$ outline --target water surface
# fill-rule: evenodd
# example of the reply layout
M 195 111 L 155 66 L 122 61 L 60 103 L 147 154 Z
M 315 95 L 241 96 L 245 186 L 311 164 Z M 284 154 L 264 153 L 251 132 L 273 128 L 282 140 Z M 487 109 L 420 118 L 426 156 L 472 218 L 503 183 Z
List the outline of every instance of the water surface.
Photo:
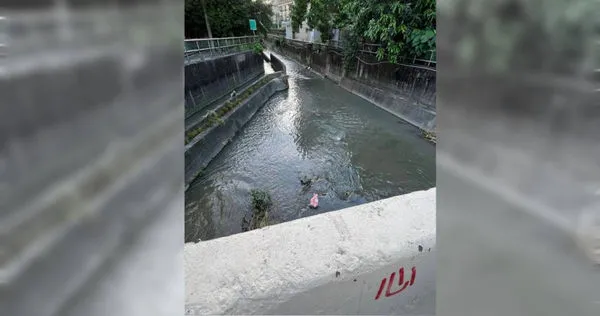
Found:
M 241 232 L 243 219 L 251 214 L 250 189 L 261 189 L 269 192 L 274 202 L 272 217 L 274 222 L 282 222 L 343 208 L 435 186 L 435 147 L 422 138 L 418 129 L 357 96 L 346 91 L 327 79 L 323 79 L 291 61 L 281 58 L 286 65 L 289 78 L 289 90 L 276 94 L 267 102 L 192 184 L 186 193 L 186 242 L 211 239 Z M 306 207 L 313 193 L 319 193 L 320 208 L 314 210 Z M 303 185 L 300 179 L 312 179 L 310 185 Z

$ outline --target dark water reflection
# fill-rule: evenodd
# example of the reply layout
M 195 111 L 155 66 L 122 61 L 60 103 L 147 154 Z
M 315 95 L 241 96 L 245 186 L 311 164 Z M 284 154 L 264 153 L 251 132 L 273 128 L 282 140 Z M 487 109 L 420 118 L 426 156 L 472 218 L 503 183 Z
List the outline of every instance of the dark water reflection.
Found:
M 267 103 L 223 151 L 211 163 L 205 171 L 190 187 L 186 193 L 186 242 L 216 238 L 241 232 L 243 216 L 251 214 L 249 190 L 257 188 L 269 191 L 274 203 L 273 219 L 278 223 L 410 192 L 435 186 L 435 147 L 422 139 L 417 129 L 362 99 L 344 90 L 328 80 L 317 77 L 293 62 L 285 60 L 289 76 L 289 90 L 275 95 Z M 313 193 L 320 193 L 320 207 L 316 210 L 308 209 L 307 205 Z M 306 177 L 314 179 L 310 186 L 302 185 L 299 180 Z

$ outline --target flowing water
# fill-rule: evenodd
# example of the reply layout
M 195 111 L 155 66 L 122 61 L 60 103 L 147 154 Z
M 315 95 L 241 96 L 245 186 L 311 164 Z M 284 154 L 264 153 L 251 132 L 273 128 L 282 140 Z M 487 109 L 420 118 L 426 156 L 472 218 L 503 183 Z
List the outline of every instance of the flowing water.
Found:
M 267 102 L 192 184 L 186 193 L 186 242 L 211 239 L 242 232 L 243 218 L 252 215 L 250 189 L 268 190 L 273 200 L 271 215 L 272 222 L 277 223 L 343 208 L 435 186 L 435 147 L 422 138 L 418 129 L 372 104 L 348 92 L 329 80 L 321 78 L 295 62 L 283 58 L 289 77 L 289 90 L 276 94 Z M 307 205 L 314 192 L 319 194 L 319 209 L 310 209 Z

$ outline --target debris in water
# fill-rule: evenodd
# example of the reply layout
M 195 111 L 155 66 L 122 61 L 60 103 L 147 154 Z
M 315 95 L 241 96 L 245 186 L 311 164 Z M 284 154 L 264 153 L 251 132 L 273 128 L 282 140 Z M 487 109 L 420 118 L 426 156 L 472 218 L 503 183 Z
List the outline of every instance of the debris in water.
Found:
M 318 208 L 318 195 L 316 192 L 310 200 L 310 202 L 309 206 L 314 209 Z
M 435 132 L 433 131 L 423 131 L 422 133 L 424 138 L 429 141 L 435 144 L 437 144 L 437 136 Z
M 313 179 L 309 178 L 305 176 L 306 177 L 304 177 L 300 179 L 300 183 L 304 186 L 306 186 L 310 185 L 313 181 Z

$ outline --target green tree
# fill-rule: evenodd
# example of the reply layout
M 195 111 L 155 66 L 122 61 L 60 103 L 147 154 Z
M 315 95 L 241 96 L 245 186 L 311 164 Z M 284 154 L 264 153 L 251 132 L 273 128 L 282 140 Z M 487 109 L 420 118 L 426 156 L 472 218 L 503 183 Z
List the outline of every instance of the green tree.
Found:
M 399 1 L 377 0 L 310 0 L 310 8 L 306 16 L 308 24 L 321 32 L 323 41 L 329 39 L 332 29 L 336 28 L 345 29 L 347 45 L 346 57 L 352 59 L 358 48 L 357 42 L 369 42 L 382 45 L 377 54 L 377 59 L 398 62 L 400 57 L 409 57 L 430 58 L 435 49 L 436 27 L 435 20 L 436 8 L 435 0 L 409 0 Z
M 213 37 L 226 37 L 251 35 L 252 31 L 249 28 L 249 19 L 253 19 L 257 20 L 257 29 L 259 33 L 266 34 L 271 26 L 271 17 L 273 13 L 270 5 L 266 4 L 260 0 L 255 1 L 249 0 L 204 0 L 206 5 L 206 9 Z M 204 38 L 208 37 L 208 33 L 204 17 L 204 11 L 200 0 L 185 0 L 185 34 L 186 38 Z
M 386 59 L 396 63 L 401 56 L 429 58 L 435 49 L 436 28 L 435 19 L 436 9 L 434 0 L 409 0 L 403 1 L 365 0 L 341 0 L 341 8 L 342 14 L 345 18 L 344 25 L 352 35 L 358 38 L 382 45 L 376 54 L 379 60 Z
M 331 38 L 332 30 L 338 26 L 343 24 L 339 17 L 340 9 L 340 0 L 310 0 L 310 8 L 306 16 L 308 26 L 319 31 L 321 35 L 321 41 L 326 42 Z
M 293 33 L 298 31 L 306 17 L 307 13 L 308 6 L 309 0 L 295 0 L 292 6 L 291 13 L 290 12 L 291 18 L 291 24 Z
M 255 17 L 257 21 L 257 31 L 262 34 L 266 36 L 267 33 L 271 30 L 272 26 L 272 19 L 273 13 L 271 5 L 267 4 L 260 0 L 250 2 L 250 7 L 249 11 L 251 16 Z

